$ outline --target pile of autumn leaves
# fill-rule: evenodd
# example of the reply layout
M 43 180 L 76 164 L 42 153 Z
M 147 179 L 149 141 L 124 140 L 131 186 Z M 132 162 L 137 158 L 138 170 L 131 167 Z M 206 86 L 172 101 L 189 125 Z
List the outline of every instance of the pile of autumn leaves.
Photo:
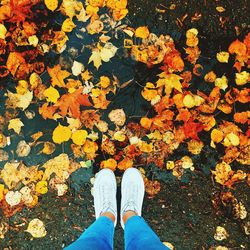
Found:
M 132 28 L 125 25 L 121 27 L 125 35 L 124 46 L 135 60 L 145 63 L 149 67 L 160 64 L 162 71 L 157 82 L 147 82 L 141 92 L 143 98 L 150 102 L 155 112 L 155 117 L 141 117 L 140 123 L 126 122 L 127 118 L 123 109 L 114 109 L 108 115 L 108 122 L 101 119 L 110 102 L 106 96 L 111 93 L 115 96 L 117 89 L 133 83 L 120 83 L 118 77 L 102 75 L 97 81 L 87 65 L 75 60 L 70 70 L 66 70 L 59 65 L 46 68 L 50 78 L 50 83 L 44 83 L 39 75 L 44 69 L 43 61 L 31 63 L 52 49 L 61 54 L 67 47 L 68 34 L 76 28 L 75 21 L 86 23 L 86 33 L 97 36 L 97 41 L 91 45 L 92 54 L 89 59 L 89 64 L 93 63 L 97 70 L 104 63 L 108 63 L 115 56 L 117 49 L 111 42 L 104 23 L 99 15 L 99 9 L 106 8 L 110 11 L 109 28 L 127 15 L 127 0 L 89 0 L 85 8 L 81 2 L 73 0 L 63 0 L 61 5 L 55 0 L 45 0 L 45 5 L 49 11 L 59 11 L 66 16 L 60 31 L 46 30 L 39 38 L 37 25 L 33 21 L 21 20 L 14 29 L 14 24 L 9 25 L 14 30 L 7 30 L 7 25 L 0 24 L 0 42 L 5 45 L 3 53 L 9 53 L 4 67 L 5 76 L 9 74 L 18 80 L 15 93 L 7 92 L 6 108 L 12 110 L 1 123 L 8 127 L 8 130 L 20 134 L 23 126 L 27 126 L 17 116 L 16 110 L 23 111 L 28 119 L 33 119 L 36 114 L 29 109 L 30 102 L 34 102 L 38 107 L 38 111 L 43 119 L 55 120 L 58 124 L 52 131 L 52 141 L 42 141 L 45 131 L 39 131 L 31 136 L 33 142 L 27 143 L 24 139 L 17 144 L 16 154 L 23 159 L 30 154 L 32 147 L 42 144 L 41 154 L 51 155 L 60 144 L 69 143 L 74 157 L 80 159 L 77 163 L 63 153 L 39 166 L 27 166 L 22 162 L 7 162 L 1 171 L 0 198 L 2 210 L 6 216 L 11 216 L 25 207 L 34 207 L 37 203 L 40 195 L 47 193 L 49 187 L 57 192 L 60 197 L 68 191 L 67 180 L 71 173 L 82 167 L 89 167 L 99 153 L 105 155 L 105 160 L 101 161 L 100 167 L 123 171 L 134 165 L 145 166 L 151 163 L 181 179 L 186 169 L 194 171 L 195 167 L 191 157 L 186 154 L 175 161 L 168 161 L 168 157 L 182 144 L 186 145 L 191 155 L 203 154 L 202 148 L 206 145 L 199 136 L 199 132 L 209 133 L 211 139 L 210 146 L 215 148 L 219 145 L 224 145 L 225 153 L 221 160 L 212 172 L 217 182 L 230 188 L 236 182 L 249 178 L 241 169 L 236 171 L 229 165 L 235 161 L 244 164 L 249 164 L 249 130 L 248 125 L 249 111 L 237 112 L 233 108 L 236 102 L 243 104 L 249 103 L 249 89 L 245 87 L 249 80 L 250 34 L 242 41 L 236 40 L 229 46 L 228 50 L 217 53 L 217 60 L 221 63 L 226 63 L 230 60 L 235 60 L 235 81 L 231 83 L 225 75 L 217 76 L 215 72 L 206 72 L 203 84 L 209 84 L 212 90 L 209 94 L 198 91 L 194 93 L 189 90 L 193 75 L 200 75 L 204 67 L 197 63 L 200 55 L 198 32 L 195 28 L 186 32 L 186 58 L 182 59 L 180 52 L 176 49 L 172 38 L 166 34 L 158 36 L 150 32 L 147 27 Z M 0 7 L 0 20 L 6 22 L 17 17 L 15 7 L 12 2 Z M 144 176 L 146 190 L 151 196 L 161 191 L 159 181 L 151 181 Z M 227 115 L 233 113 L 234 121 L 216 121 L 216 112 L 222 112 Z M 10 136 L 0 133 L 0 147 L 4 148 L 11 143 Z M 30 45 L 33 53 L 16 51 L 18 47 Z M 2 160 L 8 161 L 8 153 L 1 149 Z M 192 71 L 185 71 L 185 63 L 193 64 Z M 7 39 L 12 39 L 13 47 L 8 46 Z M 134 38 L 142 40 L 140 44 L 134 44 Z M 21 17 L 28 13 L 28 8 L 24 8 Z M 145 176 L 145 171 L 142 167 L 141 171 Z
M 225 153 L 221 158 L 221 162 L 217 164 L 213 173 L 217 182 L 228 187 L 232 187 L 235 182 L 243 180 L 247 178 L 247 174 L 240 170 L 233 171 L 230 164 L 236 161 L 242 164 L 249 165 L 249 136 L 250 132 L 249 127 L 249 119 L 250 113 L 248 109 L 238 113 L 234 108 L 236 103 L 246 105 L 249 101 L 249 88 L 244 87 L 249 83 L 250 75 L 247 71 L 249 67 L 250 45 L 250 32 L 245 38 L 243 42 L 237 40 L 231 43 L 227 51 L 222 51 L 217 53 L 216 57 L 219 63 L 228 63 L 230 58 L 235 61 L 234 66 L 236 70 L 234 80 L 230 82 L 226 75 L 217 76 L 213 70 L 204 74 L 204 84 L 208 84 L 212 90 L 208 95 L 198 90 L 194 93 L 189 90 L 189 85 L 192 84 L 192 75 L 200 76 L 203 72 L 203 66 L 196 63 L 201 52 L 198 47 L 198 30 L 191 29 L 186 32 L 186 45 L 189 47 L 185 48 L 187 56 L 185 59 L 194 67 L 192 71 L 184 71 L 184 63 L 179 52 L 175 49 L 173 41 L 169 36 L 162 35 L 158 38 L 153 34 L 148 34 L 143 43 L 143 44 L 132 49 L 136 59 L 149 65 L 156 64 L 163 62 L 162 73 L 158 75 L 159 80 L 154 83 L 148 81 L 141 94 L 146 100 L 151 102 L 156 114 L 153 118 L 145 117 L 141 118 L 139 130 L 146 129 L 145 133 L 141 132 L 142 136 L 147 136 L 151 141 L 144 164 L 153 163 L 162 168 L 172 169 L 175 176 L 180 179 L 186 169 L 194 170 L 193 162 L 190 157 L 185 156 L 175 162 L 166 160 L 179 146 L 182 143 L 186 144 L 189 152 L 194 155 L 199 154 L 203 154 L 202 150 L 205 144 L 197 133 L 204 131 L 210 134 L 211 141 L 210 146 L 216 148 L 220 145 L 224 145 Z M 233 114 L 233 121 L 224 120 L 217 122 L 215 115 L 218 111 L 228 115 Z

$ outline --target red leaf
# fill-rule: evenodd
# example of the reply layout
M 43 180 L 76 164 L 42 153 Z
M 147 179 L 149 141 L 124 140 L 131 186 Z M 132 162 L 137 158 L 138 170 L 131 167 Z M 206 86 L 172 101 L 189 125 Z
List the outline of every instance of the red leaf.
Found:
M 186 122 L 185 122 L 183 127 L 184 133 L 187 138 L 191 138 L 197 140 L 199 140 L 198 133 L 199 132 L 203 130 L 203 125 L 200 123 L 199 122 L 197 123 L 193 121 L 193 118 L 190 119 Z

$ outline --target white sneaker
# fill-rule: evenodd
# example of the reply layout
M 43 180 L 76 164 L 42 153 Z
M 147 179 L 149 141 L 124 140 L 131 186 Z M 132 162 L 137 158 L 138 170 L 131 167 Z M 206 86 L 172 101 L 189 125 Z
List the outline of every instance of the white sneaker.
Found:
M 108 169 L 103 169 L 97 173 L 96 176 L 93 189 L 94 202 L 95 212 L 96 219 L 98 219 L 102 213 L 106 212 L 110 212 L 114 214 L 115 218 L 114 226 L 116 226 L 117 220 L 117 205 L 116 194 L 117 188 L 116 179 L 114 174 L 112 170 Z
M 124 215 L 126 211 L 132 211 L 136 212 L 138 216 L 141 216 L 141 213 L 144 195 L 145 190 L 144 183 L 142 176 L 139 170 L 138 170 L 134 168 L 128 168 L 123 175 L 121 186 L 121 192 L 122 196 L 121 201 L 121 210 L 120 215 L 121 225 L 124 230 L 123 214 Z

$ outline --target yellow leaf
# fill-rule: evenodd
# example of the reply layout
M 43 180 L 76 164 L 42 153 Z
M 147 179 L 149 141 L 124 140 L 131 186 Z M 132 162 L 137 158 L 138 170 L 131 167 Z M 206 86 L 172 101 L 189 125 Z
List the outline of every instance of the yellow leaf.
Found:
M 93 62 L 95 67 L 96 67 L 98 71 L 99 68 L 102 64 L 102 60 L 100 54 L 101 53 L 97 50 L 93 50 L 88 62 L 89 63 Z
M 91 79 L 92 77 L 91 72 L 88 71 L 88 69 L 82 73 L 81 76 L 84 81 L 87 81 Z
M 15 108 L 21 108 L 23 110 L 27 109 L 31 102 L 33 98 L 33 92 L 31 91 L 26 91 L 28 92 L 22 95 L 20 94 L 16 94 L 8 91 L 7 96 L 8 94 L 7 106 L 9 105 Z
M 102 88 L 107 88 L 110 84 L 110 79 L 106 76 L 101 76 L 100 78 L 100 82 L 99 83 Z
M 8 130 L 12 129 L 18 134 L 20 133 L 22 125 L 23 127 L 24 125 L 20 119 L 21 118 L 14 118 L 16 119 L 12 119 L 9 121 Z
M 103 7 L 104 4 L 104 0 L 89 0 L 89 4 L 93 6 L 94 7 Z
M 68 18 L 63 22 L 62 27 L 62 31 L 67 32 L 71 32 L 76 26 L 72 20 L 71 18 Z
M 186 106 L 188 108 L 193 108 L 195 105 L 195 99 L 192 95 L 188 94 L 184 96 L 186 97 L 183 98 L 183 102 L 184 106 Z
M 0 39 L 6 40 L 5 39 L 5 38 L 7 31 L 6 27 L 2 24 L 0 22 Z
M 225 8 L 221 6 L 217 6 L 216 9 L 219 13 L 220 11 L 220 13 L 225 11 Z
M 215 86 L 216 86 L 225 91 L 225 90 L 228 86 L 228 81 L 226 76 L 222 76 L 221 78 L 217 78 L 215 81 Z
M 80 168 L 80 164 L 70 164 L 69 158 L 67 154 L 62 153 L 62 154 L 59 155 L 47 161 L 47 162 L 41 167 L 45 169 L 43 177 L 42 176 L 43 180 L 49 180 L 52 174 L 54 174 L 56 175 L 56 179 L 62 183 L 66 181 L 69 176 L 69 174 L 73 172 L 77 169 Z
M 19 80 L 16 89 L 17 94 L 23 95 L 28 92 L 28 82 L 24 80 Z
M 71 131 L 68 127 L 64 126 L 63 127 L 60 123 L 54 130 L 53 133 L 52 138 L 54 142 L 60 144 L 67 141 L 71 138 Z
M 104 45 L 104 46 L 100 51 L 101 60 L 105 62 L 109 62 L 111 58 L 115 56 L 116 53 L 118 48 L 111 43 L 109 42 Z
M 197 36 L 198 34 L 198 30 L 196 28 L 192 28 L 188 30 L 187 30 L 186 34 L 186 38 L 190 38 L 194 36 Z
M 32 35 L 34 36 L 31 36 L 28 38 L 29 44 L 33 46 L 33 47 L 37 47 L 37 46 L 39 42 L 39 40 L 37 36 L 36 35 Z
M 142 152 L 147 153 L 149 153 L 153 151 L 153 147 L 152 143 L 148 144 L 144 141 L 141 141 L 139 144 L 139 148 Z
M 92 160 L 96 156 L 96 152 L 98 149 L 98 144 L 95 142 L 91 141 L 87 139 L 84 145 L 83 146 L 83 150 L 86 154 L 88 158 L 88 159 Z
M 240 85 L 244 85 L 249 82 L 250 79 L 249 78 L 250 75 L 247 71 L 243 71 L 239 73 L 236 73 L 236 78 L 235 80 L 237 85 L 242 86 Z
M 54 11 L 55 11 L 58 6 L 58 0 L 44 0 L 46 6 L 49 10 Z
M 232 172 L 230 165 L 224 162 L 217 164 L 215 168 L 215 169 L 216 170 L 211 172 L 215 175 L 215 181 L 220 184 L 224 185 L 229 178 L 230 177 L 230 173 Z
M 197 36 L 198 34 L 198 30 L 194 28 L 187 30 L 186 35 L 187 40 L 186 41 L 186 45 L 192 47 L 194 47 L 198 45 L 199 41 L 199 40 Z
M 72 140 L 75 144 L 80 146 L 84 144 L 88 135 L 88 132 L 85 130 L 77 130 L 74 132 L 73 133 L 71 138 Z
M 217 60 L 222 63 L 228 63 L 229 55 L 229 53 L 224 51 L 217 53 L 216 56 Z
M 4 196 L 4 189 L 5 189 L 3 184 L 0 184 L 0 200 L 1 202 Z
M 157 83 L 157 87 L 164 86 L 165 86 L 165 92 L 169 94 L 172 90 L 174 88 L 180 92 L 182 93 L 182 85 L 180 81 L 183 78 L 175 74 L 167 74 L 164 72 L 160 74 L 159 75 L 160 79 L 155 83 Z
M 135 36 L 140 38 L 144 39 L 148 37 L 150 33 L 147 27 L 145 26 L 140 26 L 142 27 L 138 27 L 135 32 Z
M 28 227 L 25 231 L 30 233 L 34 238 L 40 238 L 46 236 L 47 232 L 45 228 L 44 223 L 40 220 L 36 218 L 32 220 L 31 220 L 28 225 Z
M 166 165 L 166 169 L 169 170 L 175 169 L 174 168 L 175 166 L 174 161 L 167 161 Z
M 57 89 L 54 88 L 50 86 L 50 87 L 46 89 L 43 93 L 46 98 L 47 102 L 51 102 L 56 103 L 60 96 L 59 91 L 58 93 Z
M 149 139 L 158 140 L 162 140 L 162 134 L 157 130 L 154 131 L 154 132 L 147 135 L 147 136 Z
M 48 185 L 47 181 L 41 181 L 37 182 L 37 183 L 35 187 L 36 192 L 39 194 L 44 194 L 48 192 Z
M 38 87 L 38 85 L 42 84 L 42 81 L 40 77 L 37 73 L 33 72 L 30 76 L 29 80 L 30 86 L 30 87 L 32 90 Z
M 211 137 L 212 141 L 216 142 L 217 143 L 221 142 L 222 141 L 224 136 L 222 135 L 224 135 L 223 132 L 217 129 L 213 129 L 211 133 Z
M 122 131 L 117 131 L 117 133 L 116 131 L 113 137 L 115 139 L 113 140 L 122 141 L 120 142 L 125 141 L 126 137 Z
M 240 142 L 240 140 L 238 136 L 232 132 L 228 134 L 227 134 L 225 138 L 224 139 L 223 143 L 226 147 L 231 146 L 238 146 Z

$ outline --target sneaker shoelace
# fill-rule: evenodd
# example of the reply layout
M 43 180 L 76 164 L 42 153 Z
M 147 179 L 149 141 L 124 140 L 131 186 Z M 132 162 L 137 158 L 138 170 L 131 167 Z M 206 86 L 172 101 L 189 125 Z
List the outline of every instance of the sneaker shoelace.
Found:
M 122 217 L 123 216 L 125 212 L 129 211 L 133 211 L 137 213 L 138 215 L 138 210 L 136 201 L 138 198 L 137 196 L 138 192 L 138 188 L 137 186 L 132 184 L 127 190 L 128 195 L 129 199 L 124 206 L 123 211 Z
M 110 191 L 110 187 L 107 185 L 105 185 L 101 187 L 99 191 L 100 191 L 100 197 L 103 197 L 102 207 L 103 207 L 102 211 L 99 213 L 101 214 L 105 212 L 112 212 L 116 217 L 116 213 L 114 207 L 113 209 L 113 205 L 112 202 L 111 202 L 113 198 L 112 196 L 112 192 Z

